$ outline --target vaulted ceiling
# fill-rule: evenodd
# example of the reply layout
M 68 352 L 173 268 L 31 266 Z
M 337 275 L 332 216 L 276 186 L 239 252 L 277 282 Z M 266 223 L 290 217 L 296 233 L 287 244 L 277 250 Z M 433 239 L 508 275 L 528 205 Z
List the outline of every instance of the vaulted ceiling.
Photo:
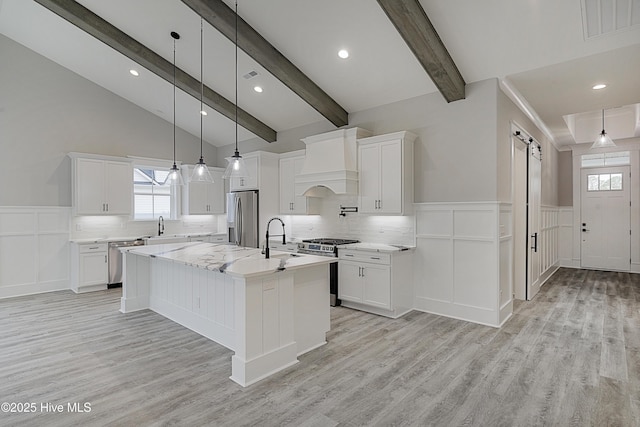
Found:
M 636 0 L 571 0 L 555 2 L 500 0 L 488 2 L 453 0 L 390 1 L 386 0 L 238 0 L 238 104 L 241 141 L 259 136 L 267 142 L 274 140 L 276 132 L 326 120 L 337 126 L 348 124 L 348 114 L 441 90 L 445 99 L 455 102 L 464 83 L 498 77 L 507 90 L 521 97 L 558 146 L 587 141 L 592 127 L 599 131 L 601 109 L 607 109 L 607 130 L 614 139 L 640 135 L 640 3 Z M 182 35 L 176 43 L 176 65 L 179 69 L 176 125 L 199 137 L 200 129 L 200 14 L 204 17 L 203 78 L 208 115 L 204 119 L 205 139 L 214 146 L 230 145 L 235 139 L 235 86 L 234 1 L 178 0 L 0 0 L 0 33 L 167 120 L 173 120 L 173 94 L 172 81 L 173 47 L 172 30 Z M 129 52 L 113 49 L 100 35 L 75 25 L 37 2 L 49 5 L 66 4 L 63 8 L 88 9 L 93 20 L 81 15 L 77 22 L 98 22 L 97 31 L 129 48 Z M 351 52 L 348 59 L 338 58 L 340 48 Z M 591 88 L 598 82 L 609 86 L 597 92 Z M 440 39 L 447 50 L 436 50 Z M 128 70 L 135 69 L 141 74 L 134 78 Z M 253 90 L 260 85 L 262 94 Z

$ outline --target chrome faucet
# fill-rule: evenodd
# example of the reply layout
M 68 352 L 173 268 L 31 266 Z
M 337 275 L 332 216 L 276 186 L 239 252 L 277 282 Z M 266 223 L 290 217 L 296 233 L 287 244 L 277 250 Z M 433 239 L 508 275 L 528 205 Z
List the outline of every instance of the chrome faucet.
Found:
M 266 230 L 266 240 L 264 252 L 266 260 L 270 258 L 269 241 L 269 227 L 272 221 L 277 220 L 282 224 L 282 244 L 286 244 L 285 228 L 285 224 L 284 223 L 280 218 L 276 217 L 270 219 L 267 225 Z
M 158 221 L 158 236 L 162 236 L 164 232 L 164 221 L 163 216 L 159 216 Z

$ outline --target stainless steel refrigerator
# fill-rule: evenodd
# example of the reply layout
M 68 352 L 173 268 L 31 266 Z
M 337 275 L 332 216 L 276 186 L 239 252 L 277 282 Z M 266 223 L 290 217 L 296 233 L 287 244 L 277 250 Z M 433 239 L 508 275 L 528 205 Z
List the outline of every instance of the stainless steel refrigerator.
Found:
M 246 247 L 259 247 L 259 205 L 258 190 L 251 191 L 242 191 L 227 193 L 227 223 L 229 242 L 236 245 Z

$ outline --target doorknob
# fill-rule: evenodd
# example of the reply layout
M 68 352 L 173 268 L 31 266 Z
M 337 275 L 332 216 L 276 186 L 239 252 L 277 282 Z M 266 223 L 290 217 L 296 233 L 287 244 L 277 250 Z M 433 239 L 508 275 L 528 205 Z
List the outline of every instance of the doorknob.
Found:
M 587 232 L 591 230 L 585 229 L 587 228 L 582 228 L 582 232 Z

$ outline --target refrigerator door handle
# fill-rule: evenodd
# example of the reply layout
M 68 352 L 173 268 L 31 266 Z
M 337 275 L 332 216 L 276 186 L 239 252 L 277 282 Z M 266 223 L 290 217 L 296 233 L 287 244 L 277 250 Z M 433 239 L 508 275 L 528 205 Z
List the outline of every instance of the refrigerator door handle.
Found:
M 236 246 L 240 246 L 242 242 L 243 224 L 243 216 L 241 199 L 238 197 L 236 200 Z

